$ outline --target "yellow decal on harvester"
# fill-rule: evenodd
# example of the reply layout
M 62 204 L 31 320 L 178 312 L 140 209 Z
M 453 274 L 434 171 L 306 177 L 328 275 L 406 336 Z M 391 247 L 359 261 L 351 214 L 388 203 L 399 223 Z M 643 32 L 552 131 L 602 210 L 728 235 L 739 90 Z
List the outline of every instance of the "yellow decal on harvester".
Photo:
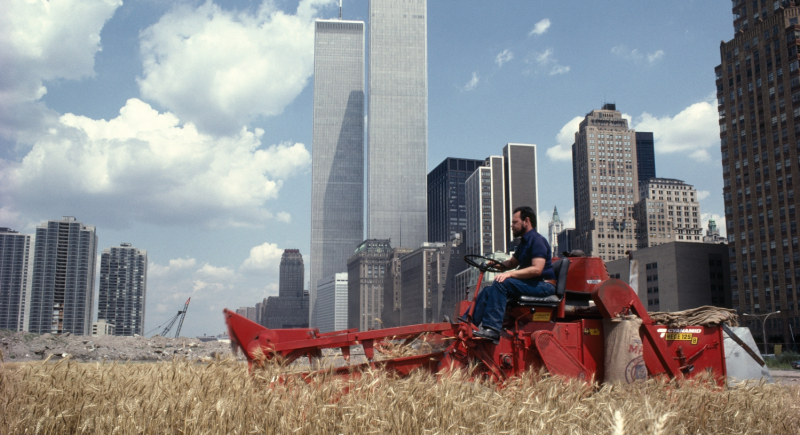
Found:
M 688 341 L 695 346 L 698 342 L 698 338 L 693 335 L 696 333 L 702 333 L 702 329 L 698 328 L 677 328 L 673 329 L 659 328 L 657 331 L 665 340 L 670 341 Z
M 591 335 L 598 336 L 600 335 L 600 331 L 599 328 L 584 328 L 583 333 L 584 331 L 584 335 Z
M 550 312 L 535 312 L 533 315 L 533 321 L 538 322 L 547 322 L 550 320 L 551 314 Z

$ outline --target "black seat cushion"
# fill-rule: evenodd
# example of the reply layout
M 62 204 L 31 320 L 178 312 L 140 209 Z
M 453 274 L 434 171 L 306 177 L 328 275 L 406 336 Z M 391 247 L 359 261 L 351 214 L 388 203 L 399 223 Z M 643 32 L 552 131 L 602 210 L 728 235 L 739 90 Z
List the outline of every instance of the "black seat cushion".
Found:
M 558 305 L 565 295 L 568 270 L 570 262 L 568 258 L 563 258 L 551 263 L 557 280 L 556 287 L 556 294 L 544 297 L 529 296 L 525 295 L 509 299 L 509 303 L 524 306 L 533 306 L 540 305 L 552 307 Z

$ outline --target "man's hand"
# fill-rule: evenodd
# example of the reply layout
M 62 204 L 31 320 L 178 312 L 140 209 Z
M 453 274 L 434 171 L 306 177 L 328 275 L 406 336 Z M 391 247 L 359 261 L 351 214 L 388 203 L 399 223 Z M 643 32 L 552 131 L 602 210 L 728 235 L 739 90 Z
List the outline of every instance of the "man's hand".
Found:
M 502 282 L 506 280 L 507 278 L 511 278 L 512 276 L 512 272 L 514 271 L 510 271 L 495 275 L 494 280 L 494 281 L 498 282 Z

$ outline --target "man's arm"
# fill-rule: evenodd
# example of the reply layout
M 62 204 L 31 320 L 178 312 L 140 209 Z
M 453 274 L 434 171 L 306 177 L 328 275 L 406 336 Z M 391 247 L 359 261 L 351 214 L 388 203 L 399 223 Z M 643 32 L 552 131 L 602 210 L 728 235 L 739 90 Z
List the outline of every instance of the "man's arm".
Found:
M 545 263 L 545 258 L 538 257 L 533 259 L 532 265 L 524 269 L 512 270 L 499 274 L 494 277 L 494 280 L 498 282 L 503 282 L 506 278 L 529 279 L 541 276 Z M 502 263 L 504 264 L 513 260 L 518 264 L 515 258 L 512 258 Z

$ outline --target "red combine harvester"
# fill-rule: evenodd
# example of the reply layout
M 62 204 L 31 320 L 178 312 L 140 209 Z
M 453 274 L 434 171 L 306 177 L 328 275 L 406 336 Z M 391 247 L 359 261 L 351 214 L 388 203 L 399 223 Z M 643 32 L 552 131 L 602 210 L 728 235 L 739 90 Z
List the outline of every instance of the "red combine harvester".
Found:
M 278 356 L 288 363 L 307 356 L 313 368 L 325 349 L 339 349 L 349 365 L 350 346 L 362 344 L 368 362 L 335 368 L 335 372 L 346 377 L 360 368 L 372 367 L 392 371 L 402 376 L 418 368 L 437 373 L 476 365 L 474 373 L 500 382 L 529 370 L 538 370 L 544 366 L 551 374 L 604 382 L 607 345 L 603 328 L 611 325 L 603 320 L 635 315 L 642 319 L 637 342 L 618 350 L 638 355 L 626 369 L 632 378 L 641 378 L 645 366 L 647 375 L 674 378 L 690 377 L 709 370 L 721 386 L 727 376 L 721 326 L 696 326 L 676 329 L 654 324 L 636 293 L 623 281 L 609 278 L 602 259 L 595 257 L 571 257 L 552 260 L 557 279 L 556 294 L 545 298 L 523 296 L 517 300 L 508 300 L 503 333 L 498 343 L 472 336 L 475 326 L 465 322 L 450 322 L 423 324 L 367 331 L 349 330 L 321 333 L 315 328 L 270 330 L 227 309 L 223 311 L 233 347 L 242 349 L 251 367 Z M 376 360 L 374 352 L 400 340 L 410 343 L 418 338 L 431 342 L 435 351 L 418 355 Z M 456 313 L 472 312 L 485 271 L 501 271 L 477 260 L 490 260 L 470 254 L 464 260 L 481 270 L 473 301 L 462 301 Z

